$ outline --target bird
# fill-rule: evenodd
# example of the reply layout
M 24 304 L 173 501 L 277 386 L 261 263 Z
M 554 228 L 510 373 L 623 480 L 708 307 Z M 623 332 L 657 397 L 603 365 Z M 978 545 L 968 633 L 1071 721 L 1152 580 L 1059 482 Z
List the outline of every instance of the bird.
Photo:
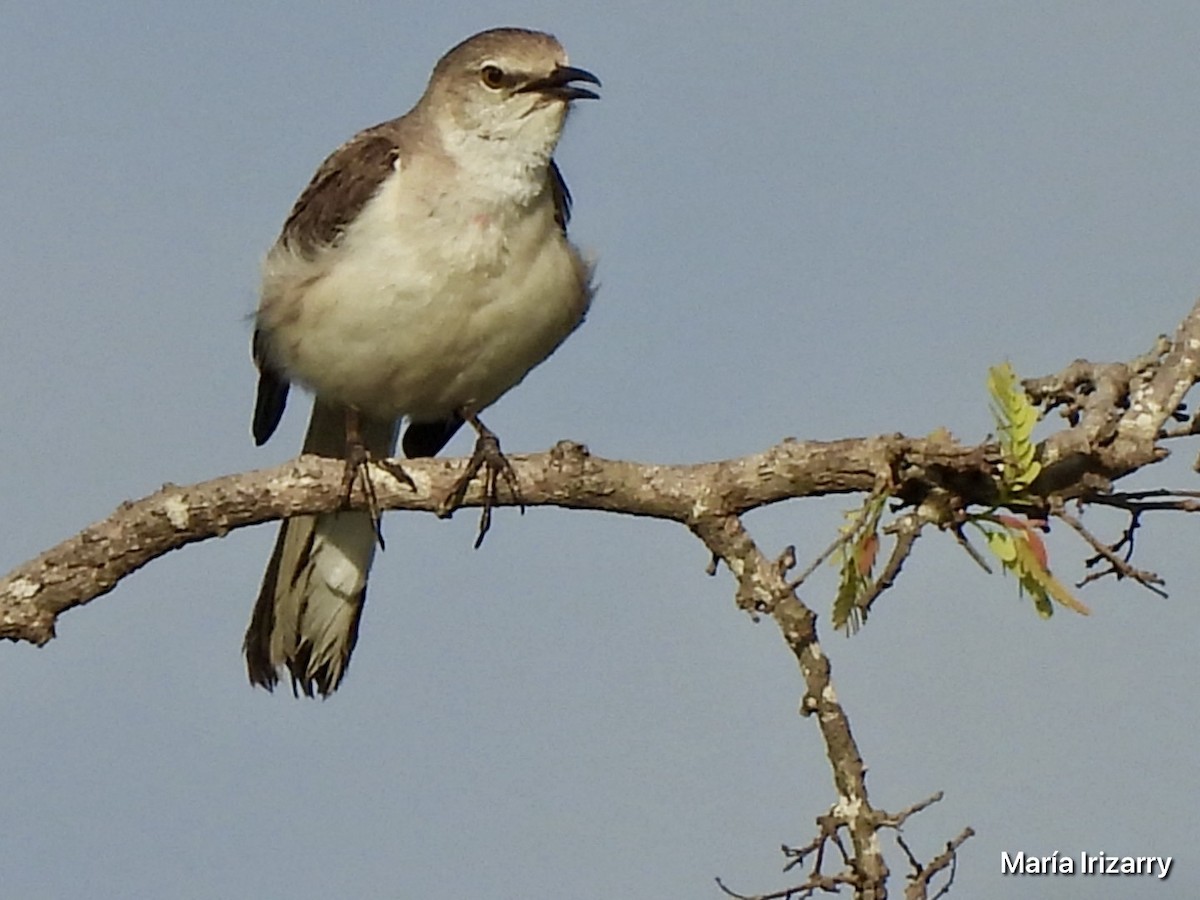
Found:
M 407 458 L 433 456 L 468 422 L 479 436 L 466 480 L 486 464 L 489 492 L 494 492 L 497 471 L 510 474 L 496 438 L 477 417 L 543 361 L 583 322 L 593 297 L 593 265 L 566 236 L 572 198 L 553 155 L 574 101 L 598 98 L 599 78 L 570 64 L 561 43 L 548 33 L 520 28 L 495 28 L 470 36 L 440 57 L 418 102 L 404 115 L 361 131 L 328 156 L 294 204 L 265 260 L 251 351 L 259 376 L 251 432 L 261 446 L 278 428 L 292 383 L 313 393 L 313 407 L 302 453 L 347 459 L 347 499 L 356 468 L 369 486 L 367 464 L 392 458 L 404 422 L 401 446 Z M 379 529 L 374 510 L 346 509 L 283 520 L 244 639 L 243 648 L 250 683 L 273 690 L 286 668 L 294 695 L 329 697 L 340 686 L 356 643 Z

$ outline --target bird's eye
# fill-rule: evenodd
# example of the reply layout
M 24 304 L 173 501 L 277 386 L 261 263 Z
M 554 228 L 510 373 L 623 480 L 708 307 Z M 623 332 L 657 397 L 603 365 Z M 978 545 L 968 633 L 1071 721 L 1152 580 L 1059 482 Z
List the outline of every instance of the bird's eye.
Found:
M 505 81 L 505 74 L 501 68 L 495 65 L 490 64 L 482 67 L 480 71 L 480 77 L 483 84 L 490 89 L 498 89 L 504 85 Z

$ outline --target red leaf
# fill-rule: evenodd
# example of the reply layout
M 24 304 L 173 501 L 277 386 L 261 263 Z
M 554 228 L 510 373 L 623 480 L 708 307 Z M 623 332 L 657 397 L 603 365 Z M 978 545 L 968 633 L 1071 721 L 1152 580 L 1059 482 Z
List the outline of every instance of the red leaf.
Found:
M 1040 534 L 1031 528 L 1025 528 L 1025 539 L 1038 563 L 1044 571 L 1048 571 L 1048 557 L 1046 548 Z
M 861 576 L 866 577 L 871 573 L 877 553 L 879 542 L 877 533 L 871 532 L 862 538 L 858 545 L 858 550 L 856 561 L 858 572 Z

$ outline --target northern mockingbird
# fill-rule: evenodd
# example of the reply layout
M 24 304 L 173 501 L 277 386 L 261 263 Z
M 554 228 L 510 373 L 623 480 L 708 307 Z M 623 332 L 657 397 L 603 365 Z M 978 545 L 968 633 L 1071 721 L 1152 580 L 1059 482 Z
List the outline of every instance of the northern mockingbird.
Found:
M 466 420 L 479 432 L 476 455 L 499 444 L 475 417 L 550 355 L 581 322 L 592 298 L 591 267 L 565 237 L 571 197 L 552 157 L 572 101 L 598 96 L 576 82 L 600 84 L 590 72 L 570 66 L 564 48 L 549 34 L 505 27 L 480 33 L 452 48 L 436 65 L 423 96 L 408 114 L 360 132 L 326 159 L 298 199 L 265 261 L 252 351 L 260 374 L 252 431 L 258 445 L 266 441 L 279 423 L 291 381 L 309 388 L 316 395 L 303 452 L 348 459 L 348 467 L 393 455 L 402 418 L 409 420 L 402 446 L 407 457 L 435 455 Z M 286 666 L 295 692 L 327 696 L 339 686 L 355 643 L 377 534 L 373 513 L 347 510 L 283 521 L 243 644 L 250 682 L 272 689 Z

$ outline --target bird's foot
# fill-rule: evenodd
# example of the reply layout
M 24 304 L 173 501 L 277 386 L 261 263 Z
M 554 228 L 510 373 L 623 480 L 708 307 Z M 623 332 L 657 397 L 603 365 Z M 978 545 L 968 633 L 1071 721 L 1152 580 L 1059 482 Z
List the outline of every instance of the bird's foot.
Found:
M 375 537 L 381 550 L 386 549 L 381 527 L 381 512 L 379 508 L 378 499 L 370 473 L 371 456 L 369 452 L 360 440 L 347 439 L 346 456 L 341 489 L 343 506 L 350 506 L 356 480 L 361 482 Z
M 396 461 L 391 459 L 374 459 L 362 440 L 358 410 L 348 409 L 346 420 L 346 461 L 342 484 L 342 503 L 349 507 L 356 480 L 361 480 L 373 531 L 380 550 L 386 549 L 382 531 L 382 513 L 370 472 L 370 465 L 374 463 L 398 480 L 408 485 L 411 489 L 416 490 L 415 482 Z
M 523 514 L 524 508 L 515 471 L 501 450 L 499 440 L 474 414 L 464 413 L 462 418 L 474 427 L 478 435 L 474 451 L 465 470 L 439 505 L 437 512 L 440 517 L 448 517 L 462 504 L 471 481 L 482 470 L 484 474 L 484 493 L 478 534 L 473 547 L 479 548 L 491 524 L 492 509 L 499 502 L 498 485 L 502 480 Z

